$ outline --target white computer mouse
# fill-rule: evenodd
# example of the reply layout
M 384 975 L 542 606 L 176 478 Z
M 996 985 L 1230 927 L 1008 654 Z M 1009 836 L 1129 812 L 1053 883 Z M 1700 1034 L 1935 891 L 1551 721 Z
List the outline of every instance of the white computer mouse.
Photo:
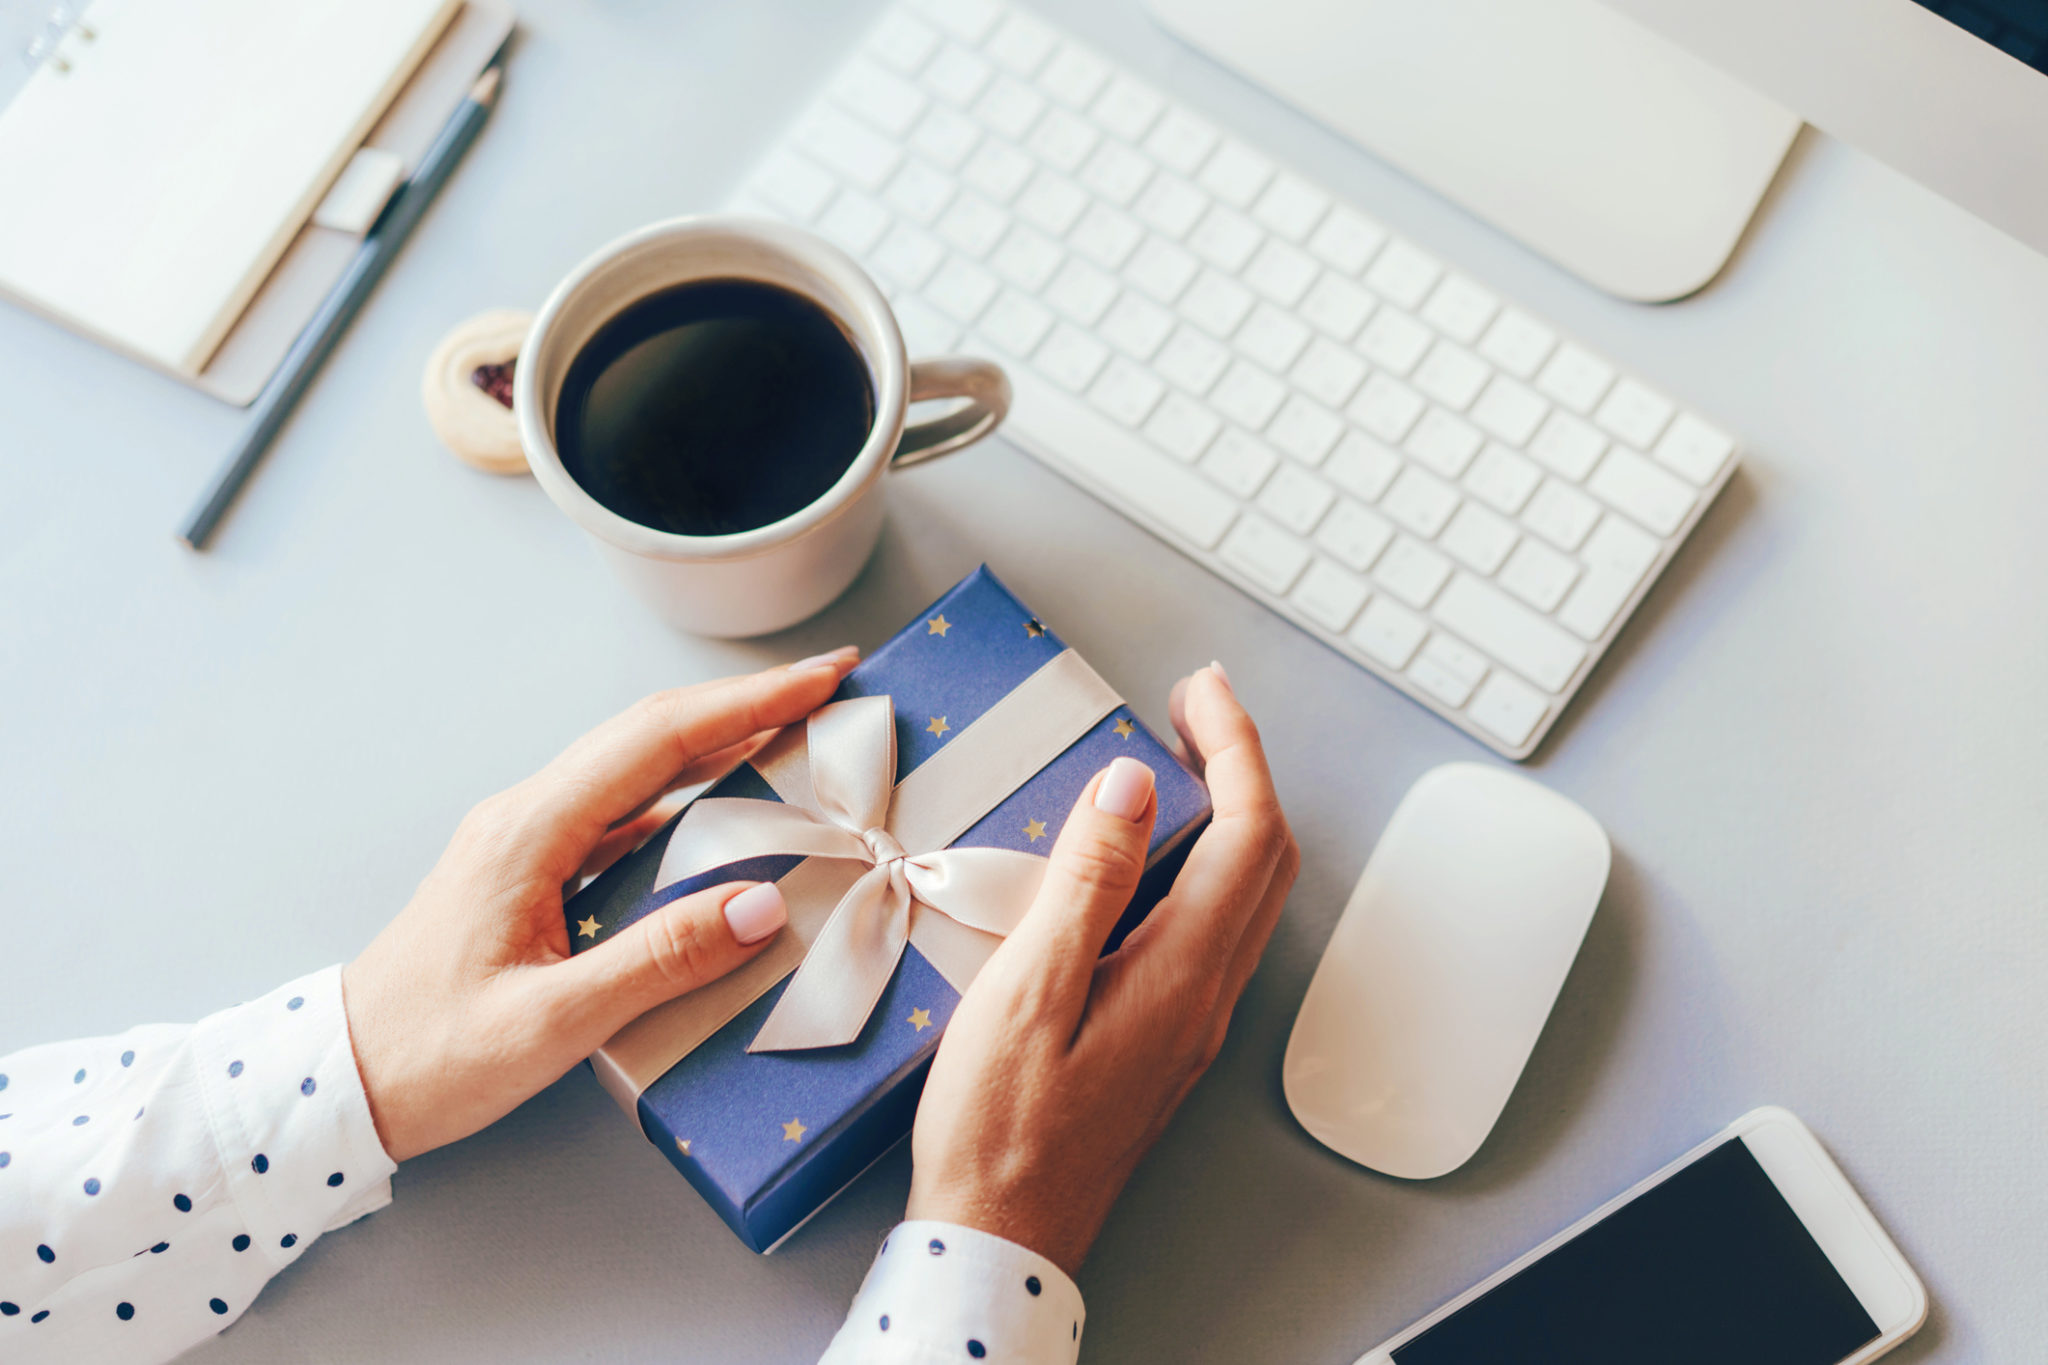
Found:
M 1308 988 L 1287 1047 L 1282 1080 L 1289 1105 L 1307 1132 L 1339 1153 L 1377 1171 L 1414 1180 L 1455 1171 L 1477 1151 L 1505 1106 L 1582 942 L 1610 871 L 1611 849 L 1600 825 L 1580 807 L 1526 777 L 1480 764 L 1451 764 L 1425 773 L 1402 800 L 1373 852 Z

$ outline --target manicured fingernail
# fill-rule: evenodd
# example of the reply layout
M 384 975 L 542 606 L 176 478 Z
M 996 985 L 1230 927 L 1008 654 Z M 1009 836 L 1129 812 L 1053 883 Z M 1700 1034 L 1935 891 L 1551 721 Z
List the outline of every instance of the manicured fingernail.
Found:
M 812 656 L 788 665 L 788 671 L 801 671 L 830 665 L 843 672 L 859 661 L 859 647 L 850 645 L 830 652 Z
M 1231 683 L 1228 675 L 1222 664 L 1218 661 L 1212 660 L 1209 666 L 1211 670 L 1230 692 L 1234 695 L 1234 688 Z
M 737 942 L 744 946 L 765 940 L 779 931 L 787 921 L 787 908 L 783 895 L 773 882 L 764 882 L 750 887 L 734 896 L 724 904 L 724 915 Z
M 1108 768 L 1096 791 L 1094 802 L 1097 809 L 1121 819 L 1135 821 L 1142 815 L 1152 792 L 1155 778 L 1152 769 L 1134 758 L 1118 757 Z

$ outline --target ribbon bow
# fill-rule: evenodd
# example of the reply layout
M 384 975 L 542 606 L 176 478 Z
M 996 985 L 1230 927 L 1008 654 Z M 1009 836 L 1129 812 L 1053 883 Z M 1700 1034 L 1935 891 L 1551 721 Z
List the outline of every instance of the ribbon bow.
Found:
M 1044 876 L 1045 858 L 1019 851 L 982 848 L 905 848 L 894 823 L 896 754 L 893 704 L 886 695 L 830 703 L 810 716 L 805 730 L 814 810 L 790 803 L 742 798 L 699 799 L 673 830 L 654 883 L 657 889 L 744 859 L 779 855 L 850 861 L 864 867 L 839 900 L 748 1051 L 781 1051 L 842 1045 L 856 1040 L 893 974 L 919 915 L 935 913 L 987 934 L 1006 937 L 1026 913 Z

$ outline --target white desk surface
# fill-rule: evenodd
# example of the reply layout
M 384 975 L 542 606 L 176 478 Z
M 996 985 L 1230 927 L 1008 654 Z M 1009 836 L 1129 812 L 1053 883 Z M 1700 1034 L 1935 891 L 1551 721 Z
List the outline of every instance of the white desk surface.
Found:
M 1219 1062 L 1129 1189 L 1084 1271 L 1090 1361 L 1344 1362 L 1757 1103 L 1784 1103 L 1815 1127 L 1927 1280 L 1935 1312 L 1901 1361 L 2037 1358 L 2048 1321 L 2048 832 L 2048 594 L 2048 263 L 1854 151 L 1808 133 L 1727 275 L 1691 302 L 1657 310 L 1611 302 L 1166 37 L 1132 0 L 1044 6 L 1138 70 L 1744 433 L 1748 462 L 1529 770 L 1600 817 L 1617 847 L 1615 876 L 1556 1012 L 1494 1136 L 1465 1170 L 1422 1185 L 1367 1174 L 1307 1139 L 1283 1107 L 1278 1067 L 1294 1008 L 1374 836 L 1416 775 L 1483 750 L 1001 442 L 902 477 L 881 552 L 842 603 L 786 636 L 737 645 L 679 639 L 642 615 L 533 483 L 478 476 L 437 450 L 416 396 L 423 359 L 449 325 L 490 305 L 531 304 L 588 249 L 645 221 L 718 204 L 864 25 L 877 5 L 531 2 L 498 114 L 293 419 L 209 555 L 188 555 L 171 534 L 238 430 L 240 415 L 15 311 L 0 311 L 0 1050 L 208 1011 L 355 952 L 404 901 L 464 811 L 642 692 L 885 635 L 983 556 L 1159 725 L 1170 680 L 1214 655 L 1258 714 L 1305 853 L 1301 881 Z M 391 1209 L 322 1241 L 197 1361 L 809 1360 L 826 1342 L 907 1189 L 900 1149 L 772 1259 L 746 1253 L 579 1069 L 489 1132 L 405 1167 Z

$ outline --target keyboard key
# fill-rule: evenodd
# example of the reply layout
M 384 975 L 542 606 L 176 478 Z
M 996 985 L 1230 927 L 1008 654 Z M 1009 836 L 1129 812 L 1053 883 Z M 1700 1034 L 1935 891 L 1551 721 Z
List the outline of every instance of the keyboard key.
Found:
M 1347 498 L 1340 498 L 1335 507 L 1323 520 L 1315 535 L 1317 544 L 1341 562 L 1360 572 L 1369 568 L 1392 540 L 1394 532 L 1390 523 L 1376 513 Z
M 1495 672 L 1480 688 L 1467 713 L 1473 722 L 1513 749 L 1525 743 L 1549 707 L 1543 696 L 1506 674 Z
M 1325 193 L 1297 177 L 1283 172 L 1275 177 L 1253 208 L 1253 217 L 1267 228 L 1294 244 L 1304 242 L 1330 207 L 1331 201 Z
M 1057 37 L 1049 27 L 1025 14 L 1012 11 L 983 46 L 983 51 L 999 65 L 1013 74 L 1027 79 L 1042 66 L 1058 43 Z
M 1459 343 L 1469 346 L 1475 343 L 1499 309 L 1500 302 L 1497 296 L 1462 275 L 1450 274 L 1445 277 L 1431 293 L 1421 312 L 1422 319 Z
M 909 354 L 913 356 L 945 353 L 954 349 L 961 332 L 954 322 L 920 299 L 913 296 L 899 299 L 892 305 Z
M 1598 639 L 1606 630 L 1635 589 L 1640 578 L 1614 569 L 1595 566 L 1588 569 L 1555 614 L 1559 623 L 1589 641 Z
M 1084 108 L 1092 101 L 1111 75 L 1111 70 L 1103 60 L 1077 45 L 1069 44 L 1058 53 L 1038 78 L 1038 84 L 1056 99 L 1074 109 Z
M 1012 291 L 1004 291 L 980 319 L 980 330 L 1001 350 L 1018 357 L 1028 356 L 1049 331 L 1055 320 L 1051 312 L 1035 301 Z
M 1378 293 L 1401 309 L 1414 312 L 1442 274 L 1442 264 L 1413 245 L 1397 239 L 1381 251 L 1365 276 L 1365 282 Z
M 1348 415 L 1369 433 L 1389 443 L 1400 443 L 1427 407 L 1425 400 L 1401 382 L 1384 374 L 1372 374 L 1346 409 Z
M 1411 467 L 1403 470 L 1379 502 L 1380 509 L 1396 522 L 1423 539 L 1432 539 L 1445 527 L 1460 500 L 1454 489 L 1419 468 Z
M 1226 428 L 1213 442 L 1200 467 L 1217 484 L 1241 499 L 1250 499 L 1279 464 L 1279 457 L 1264 443 L 1238 430 Z
M 1260 247 L 1246 266 L 1243 279 L 1255 290 L 1282 307 L 1292 308 L 1301 300 L 1320 270 L 1315 261 L 1303 252 L 1280 241 L 1269 240 Z
M 1169 109 L 1145 140 L 1144 148 L 1165 167 L 1183 176 L 1193 174 L 1217 143 L 1218 135 L 1213 126 L 1183 109 Z
M 1154 363 L 1159 373 L 1188 393 L 1198 397 L 1207 393 L 1229 365 L 1231 357 L 1227 349 L 1189 326 L 1180 326 L 1169 339 Z
M 1482 574 L 1490 576 L 1498 570 L 1520 536 L 1513 525 L 1476 503 L 1468 502 L 1461 506 L 1437 539 L 1441 547 L 1460 562 Z
M 1073 173 L 1101 141 L 1098 131 L 1080 116 L 1062 108 L 1056 108 L 1037 124 L 1026 144 L 1030 151 L 1052 168 L 1064 173 Z
M 1032 175 L 1036 165 L 1025 154 L 1010 144 L 999 139 L 988 139 L 981 144 L 963 165 L 961 175 L 964 182 L 997 203 L 1009 203 Z
M 1063 464 L 1106 488 L 1117 506 L 1126 507 L 1177 534 L 1201 550 L 1212 550 L 1239 513 L 1238 503 L 1203 480 L 1197 474 L 1096 413 L 1055 390 L 1039 388 L 1037 377 L 1028 371 L 1017 376 L 1021 405 L 1032 413 L 1033 434 L 1051 451 L 1074 453 L 1054 455 L 1053 464 Z
M 1132 210 L 1152 228 L 1177 241 L 1184 238 L 1208 207 L 1210 200 L 1192 185 L 1171 175 L 1155 174 L 1138 197 Z
M 937 225 L 938 235 L 975 260 L 985 259 L 1011 226 L 1009 216 L 978 195 L 965 191 L 942 216 Z
M 1063 387 L 1076 392 L 1086 388 L 1109 358 L 1108 349 L 1093 337 L 1063 322 L 1058 325 L 1036 353 L 1035 360 L 1038 368 Z
M 1587 489 L 1657 533 L 1667 537 L 1675 533 L 1692 508 L 1697 496 L 1689 485 L 1630 449 L 1618 446 L 1611 448 L 1586 483 Z
M 1592 569 L 1613 571 L 1627 576 L 1632 584 L 1644 574 L 1656 560 L 1661 548 L 1659 542 L 1620 518 L 1608 517 L 1600 523 L 1581 549 L 1580 555 Z
M 1405 667 L 1428 632 L 1428 626 L 1423 619 L 1383 597 L 1372 600 L 1347 637 L 1369 657 L 1389 669 L 1399 670 Z
M 961 323 L 972 323 L 995 297 L 1000 287 L 996 277 L 979 266 L 959 257 L 953 257 L 944 264 L 921 291 L 926 299 Z
M 1361 271 L 1387 241 L 1387 233 L 1380 225 L 1351 209 L 1339 205 L 1325 217 L 1311 236 L 1308 244 L 1309 250 L 1334 269 L 1354 277 Z
M 1286 387 L 1270 374 L 1243 360 L 1237 360 L 1210 393 L 1210 401 L 1222 415 L 1251 431 L 1261 430 L 1273 416 L 1287 395 Z
M 1399 456 L 1376 440 L 1353 429 L 1343 435 L 1324 469 L 1325 474 L 1347 490 L 1368 502 L 1376 502 L 1406 466 Z
M 1055 238 L 1064 236 L 1089 205 L 1087 195 L 1076 184 L 1054 172 L 1043 170 L 1037 174 L 1016 201 L 1015 210 L 1023 217 Z
M 1469 352 L 1449 341 L 1437 341 L 1414 374 L 1413 382 L 1418 389 L 1455 412 L 1467 410 L 1492 373 L 1485 363 Z
M 1397 598 L 1418 609 L 1426 607 L 1441 589 L 1452 570 L 1451 564 L 1444 556 L 1404 536 L 1397 536 L 1392 544 L 1380 558 L 1373 569 L 1373 580 Z
M 1013 227 L 989 258 L 989 264 L 1000 274 L 1024 290 L 1036 293 L 1045 287 L 1064 258 L 1064 254 L 1058 246 L 1031 227 L 1020 224 Z
M 1615 372 L 1610 365 L 1568 341 L 1557 348 L 1536 378 L 1536 387 L 1549 397 L 1582 416 L 1590 413 L 1614 381 Z
M 965 107 L 971 104 L 982 91 L 994 74 L 990 65 L 977 55 L 955 46 L 946 46 L 924 70 L 920 79 L 926 88 L 956 106 Z
M 1528 453 L 1554 472 L 1574 482 L 1583 480 L 1608 444 L 1607 439 L 1590 425 L 1566 412 L 1553 410 L 1527 446 Z
M 1551 694 L 1560 693 L 1586 657 L 1585 649 L 1575 638 L 1484 581 L 1462 572 L 1455 575 L 1432 609 L 1437 619 L 1493 658 Z
M 1496 443 L 1488 443 L 1465 477 L 1464 484 L 1473 495 L 1500 512 L 1512 516 L 1524 506 L 1543 477 L 1540 469 L 1528 459 Z
M 1145 237 L 1145 230 L 1127 213 L 1121 213 L 1105 205 L 1092 205 L 1067 235 L 1067 246 L 1106 270 L 1114 270 L 1126 261 Z
M 955 183 L 952 178 L 921 161 L 912 159 L 906 162 L 889 184 L 883 198 L 903 216 L 918 224 L 932 224 L 955 194 Z
M 1221 427 L 1220 420 L 1205 407 L 1177 392 L 1168 391 L 1145 426 L 1145 433 L 1160 447 L 1181 460 L 1191 463 L 1199 458 Z
M 926 95 L 896 74 L 860 57 L 855 57 L 844 66 L 830 88 L 830 96 L 844 107 L 892 136 L 901 137 L 907 134 L 929 103 Z
M 1045 301 L 1083 326 L 1090 327 L 1099 321 L 1119 292 L 1117 283 L 1113 278 L 1084 261 L 1070 258 L 1052 280 L 1044 295 Z
M 1205 271 L 1181 297 L 1177 308 L 1182 315 L 1218 338 L 1228 337 L 1249 312 L 1254 302 L 1253 296 L 1238 283 L 1210 271 Z
M 1704 486 L 1715 478 L 1734 451 L 1734 439 L 1689 413 L 1679 415 L 1651 453 L 1657 461 L 1697 485 Z
M 1119 296 L 1099 325 L 1098 332 L 1114 346 L 1138 360 L 1150 360 L 1177 325 L 1171 314 L 1134 293 L 1126 292 Z
M 1096 123 L 1130 144 L 1139 142 L 1164 108 L 1164 100 L 1156 91 L 1129 76 L 1117 75 L 1093 103 L 1091 113 Z
M 936 31 L 904 10 L 894 9 L 887 11 L 867 40 L 866 50 L 903 75 L 915 74 L 940 43 L 940 37 Z
M 1242 143 L 1227 139 L 1209 158 L 1198 175 L 1199 183 L 1224 202 L 1238 208 L 1249 206 L 1271 178 L 1273 171 L 1272 163 L 1265 157 Z
M 1364 580 L 1324 558 L 1316 557 L 1292 593 L 1292 601 L 1310 619 L 1333 633 L 1342 633 L 1352 622 L 1371 593 Z
M 1235 332 L 1232 344 L 1242 354 L 1270 370 L 1284 372 L 1293 364 L 1311 338 L 1310 330 L 1291 314 L 1279 311 L 1268 304 L 1258 304 Z
M 1579 568 L 1574 561 L 1533 540 L 1524 539 L 1515 548 L 1497 575 L 1499 585 L 1544 613 L 1554 610 L 1578 576 Z
M 1240 518 L 1220 549 L 1220 558 L 1242 572 L 1257 585 L 1276 595 L 1285 594 L 1305 568 L 1310 557 L 1309 547 L 1255 513 L 1247 513 Z
M 902 159 L 901 153 L 887 140 L 859 123 L 835 115 L 814 117 L 806 121 L 797 134 L 797 141 L 821 166 L 830 167 L 842 178 L 865 190 L 878 190 Z
M 945 105 L 933 105 L 911 137 L 911 145 L 934 164 L 948 170 L 957 171 L 982 137 L 979 127 L 962 114 Z
M 1433 407 L 1424 414 L 1408 437 L 1403 448 L 1417 460 L 1444 478 L 1455 480 L 1461 475 L 1481 448 L 1483 438 L 1479 432 L 1467 422 Z
M 1248 219 L 1226 207 L 1218 205 L 1211 208 L 1188 236 L 1187 243 L 1195 252 L 1226 273 L 1234 275 L 1243 269 L 1260 242 L 1261 233 Z
M 887 211 L 878 203 L 855 190 L 845 190 L 840 193 L 816 225 L 821 234 L 854 255 L 864 256 L 870 252 L 892 221 Z
M 1376 305 L 1371 295 L 1361 288 L 1336 275 L 1326 272 L 1313 283 L 1301 302 L 1299 310 L 1303 318 L 1337 341 L 1348 341 L 1355 336 Z
M 1462 707 L 1489 666 L 1483 656 L 1445 634 L 1437 633 L 1431 636 L 1420 654 L 1407 670 L 1407 677 L 1424 691 L 1452 708 Z
M 1334 490 L 1325 482 L 1297 465 L 1283 462 L 1266 483 L 1258 496 L 1258 507 L 1285 529 L 1297 535 L 1305 536 L 1313 529 L 1335 500 Z
M 1409 316 L 1392 309 L 1380 309 L 1365 326 L 1354 344 L 1360 353 L 1382 370 L 1397 376 L 1407 376 L 1434 340 L 1433 333 Z
M 1142 369 L 1122 357 L 1113 357 L 1089 391 L 1090 400 L 1101 410 L 1125 426 L 1135 427 L 1144 422 L 1165 394 L 1165 385 L 1148 370 Z
M 919 0 L 919 9 L 937 25 L 967 43 L 979 43 L 1004 13 L 1003 7 L 992 0 Z
M 946 256 L 944 246 L 915 226 L 899 223 L 883 240 L 872 256 L 872 265 L 888 280 L 908 289 L 916 289 L 935 271 Z
M 776 207 L 799 222 L 809 222 L 831 197 L 836 186 L 832 178 L 805 158 L 795 153 L 785 151 L 771 158 L 753 177 L 752 188 Z
M 1555 479 L 1545 481 L 1521 516 L 1523 525 L 1564 551 L 1575 551 L 1601 515 L 1599 505 L 1578 490 Z
M 1095 152 L 1081 173 L 1081 181 L 1104 199 L 1120 207 L 1130 206 L 1153 173 L 1152 163 L 1128 147 L 1116 142 L 1104 142 Z
M 1267 436 L 1273 445 L 1298 462 L 1313 467 L 1326 457 L 1345 430 L 1344 422 L 1336 414 L 1296 393 L 1288 398 L 1267 428 Z
M 1313 340 L 1291 370 L 1290 377 L 1300 389 L 1332 408 L 1341 407 L 1357 389 L 1367 373 L 1367 366 L 1353 354 L 1320 337 Z
M 1631 378 L 1622 378 L 1611 390 L 1594 415 L 1595 422 L 1631 447 L 1648 450 L 1671 420 L 1676 408 L 1670 401 Z
M 1199 261 L 1190 253 L 1172 243 L 1148 237 L 1137 249 L 1122 269 L 1123 278 L 1161 304 L 1171 304 L 1179 297 L 1200 270 Z
M 1517 309 L 1510 307 L 1502 311 L 1487 331 L 1478 348 L 1481 355 L 1519 379 L 1530 380 L 1556 345 L 1557 337 L 1553 330 Z
M 1470 409 L 1470 417 L 1479 427 L 1510 445 L 1518 447 L 1525 445 L 1550 409 L 1547 402 L 1521 383 L 1504 375 L 1495 375 Z

